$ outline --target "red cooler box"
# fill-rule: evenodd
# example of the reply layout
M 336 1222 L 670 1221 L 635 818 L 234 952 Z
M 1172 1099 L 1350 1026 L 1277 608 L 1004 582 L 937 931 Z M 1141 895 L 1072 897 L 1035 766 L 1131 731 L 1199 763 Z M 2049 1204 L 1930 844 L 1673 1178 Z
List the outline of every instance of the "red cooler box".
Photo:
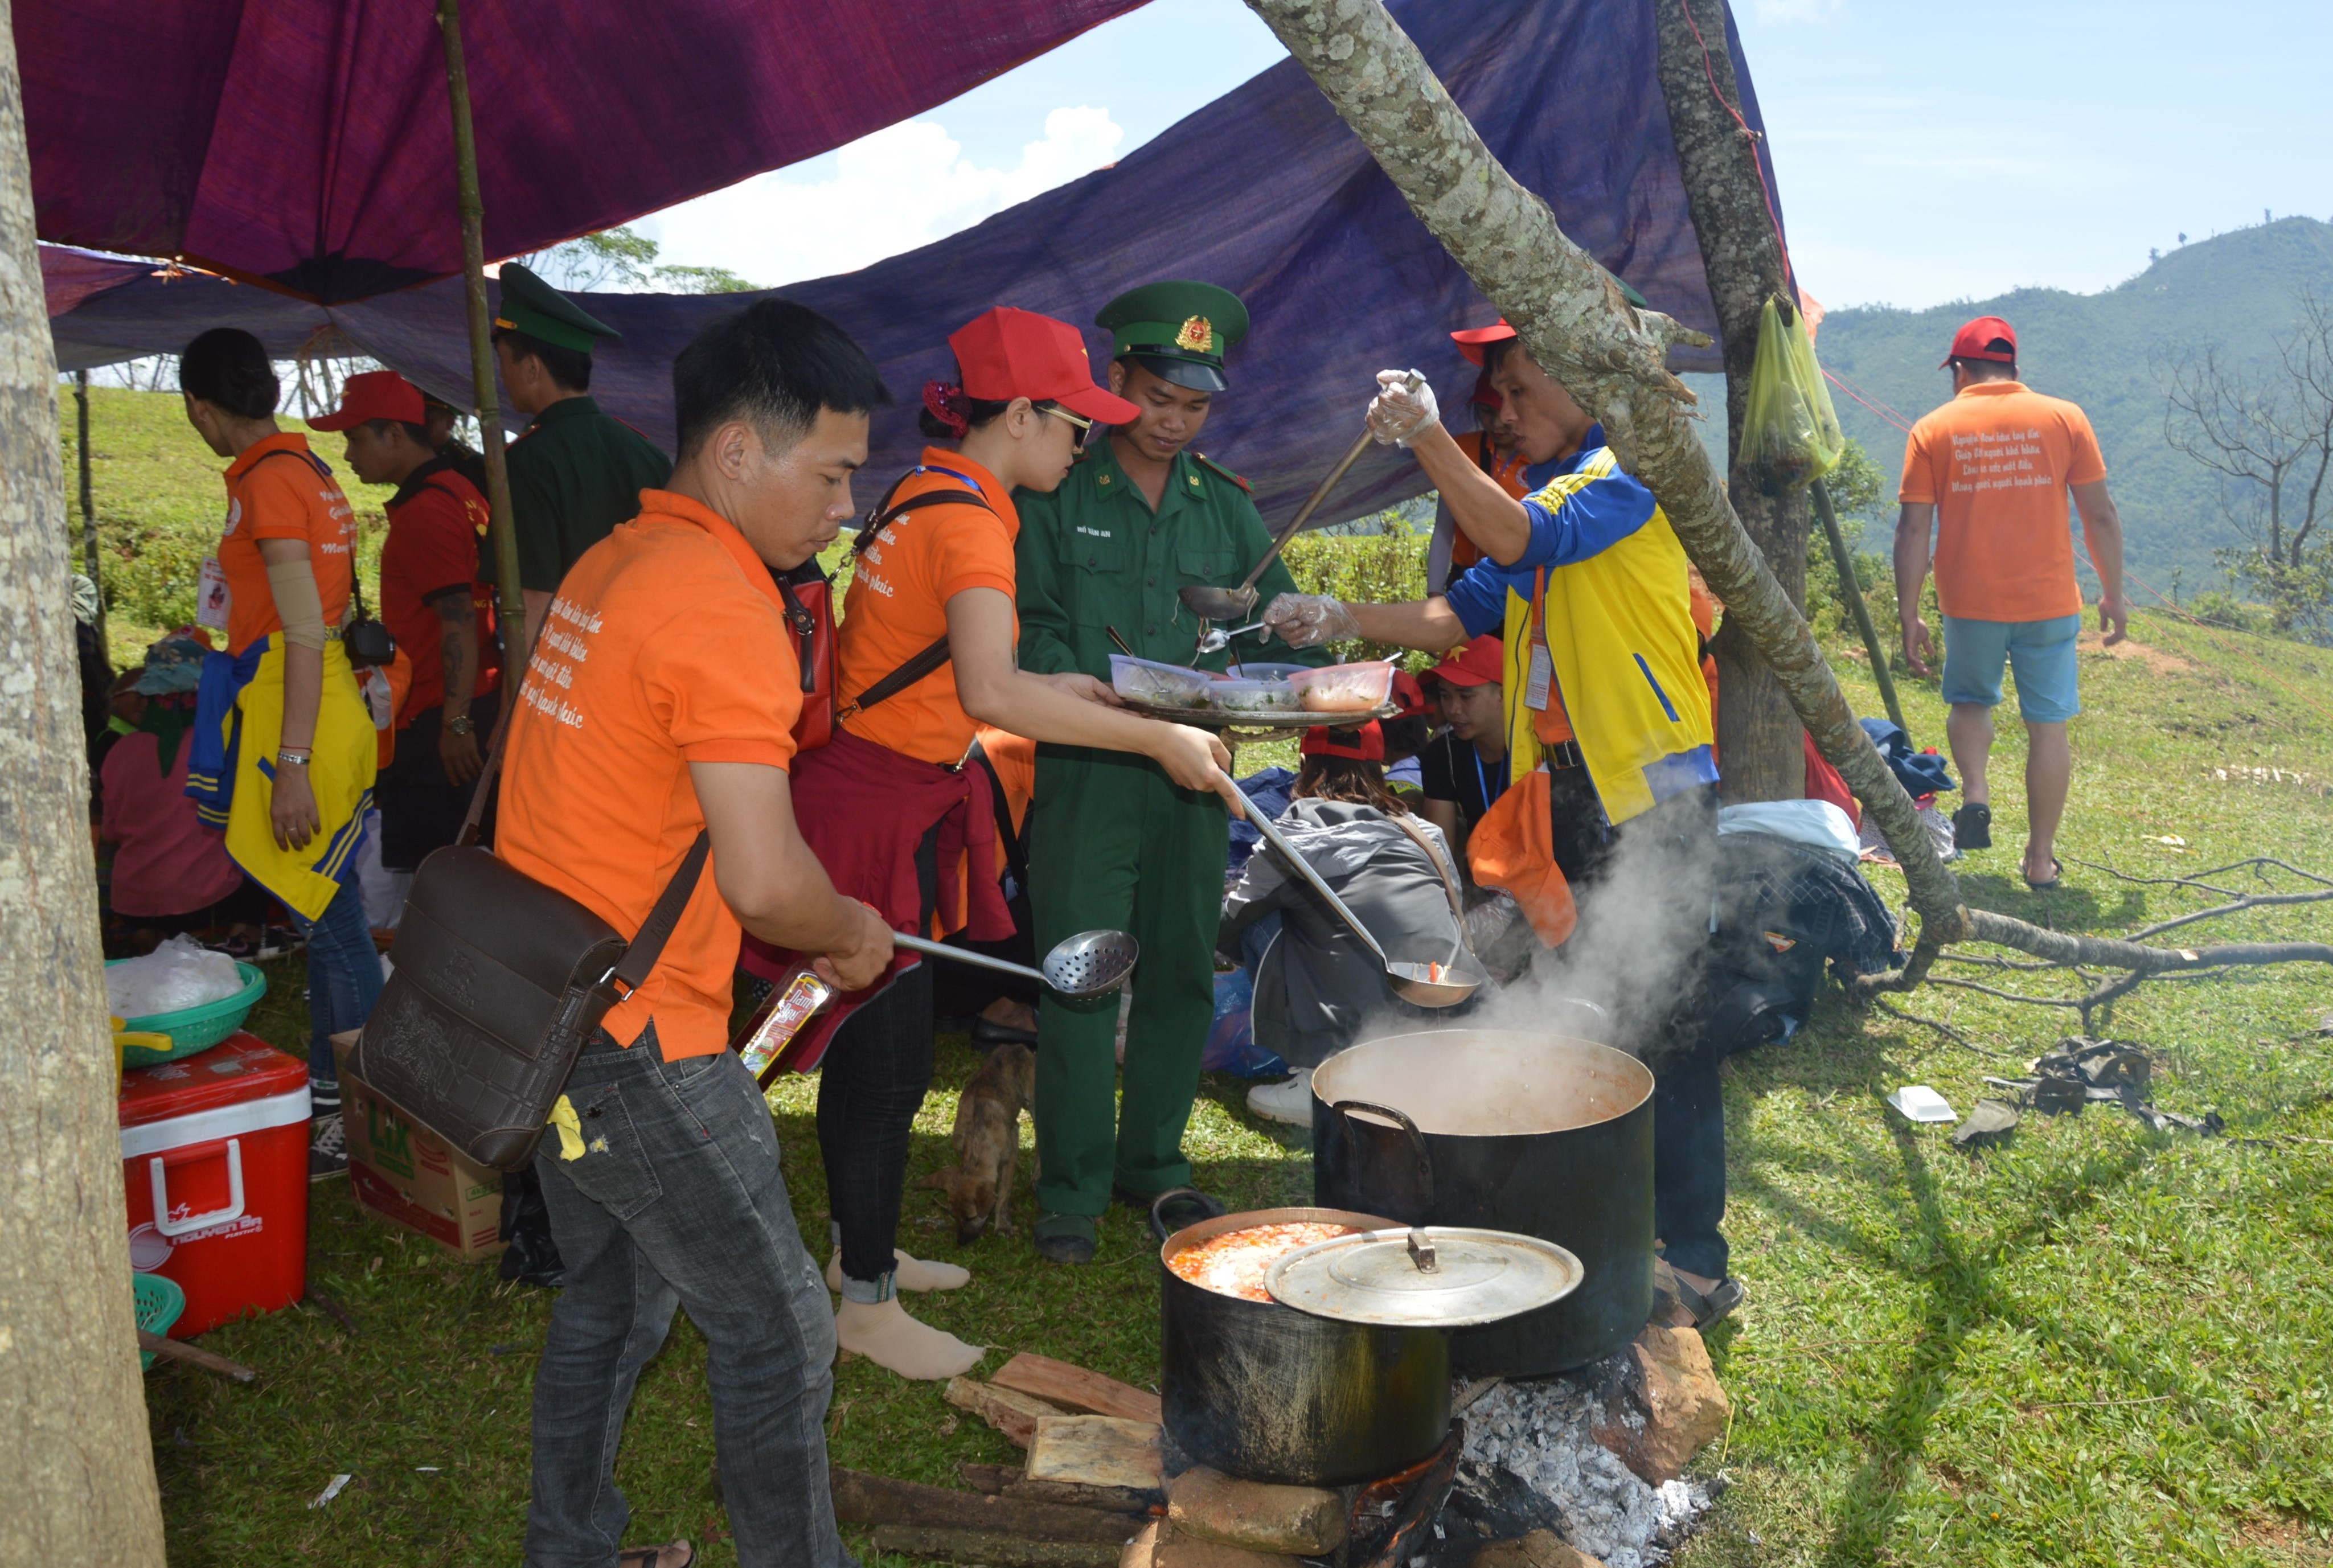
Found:
M 250 1311 L 268 1312 L 291 1305 L 304 1294 L 310 1108 L 306 1066 L 247 1033 L 238 1033 L 195 1056 L 124 1074 L 119 1108 L 132 1267 L 172 1278 L 186 1294 L 186 1308 L 170 1331 L 172 1337 L 189 1337 Z

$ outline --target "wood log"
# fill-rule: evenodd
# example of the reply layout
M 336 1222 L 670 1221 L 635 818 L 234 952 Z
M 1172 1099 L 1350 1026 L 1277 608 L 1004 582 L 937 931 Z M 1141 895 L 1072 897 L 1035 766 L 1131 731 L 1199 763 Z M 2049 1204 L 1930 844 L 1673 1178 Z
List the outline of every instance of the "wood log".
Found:
M 944 1395 L 947 1403 L 975 1415 L 1021 1448 L 1029 1448 L 1038 1420 L 1065 1415 L 1060 1408 L 1032 1396 L 961 1376 L 950 1380 Z
M 985 1464 L 966 1461 L 958 1463 L 957 1473 L 967 1487 L 984 1495 L 1002 1495 L 1013 1484 L 1022 1479 L 1025 1473 L 1022 1468 Z
M 831 1466 L 830 1480 L 835 1515 L 840 1522 L 869 1525 L 892 1525 L 974 1530 L 1037 1541 L 1097 1542 L 1122 1545 L 1138 1526 L 1124 1515 L 1076 1506 L 958 1491 Z
M 1053 1416 L 1039 1420 L 1029 1448 L 1027 1482 L 1060 1482 L 1160 1494 L 1162 1483 L 1159 1425 L 1101 1416 Z
M 1053 1358 L 1024 1353 L 1016 1355 L 991 1377 L 991 1384 L 1035 1396 L 1070 1411 L 1155 1423 L 1164 1420 L 1160 1396 Z
M 1021 1479 L 1005 1487 L 1003 1495 L 1013 1498 L 1105 1511 L 1138 1517 L 1147 1517 L 1163 1504 L 1164 1493 L 1159 1489 L 1104 1487 L 1065 1481 Z
M 881 1525 L 873 1530 L 872 1542 L 875 1551 L 948 1563 L 981 1564 L 988 1568 L 1118 1568 L 1125 1549 L 1122 1545 L 1103 1543 L 1027 1541 L 987 1531 L 911 1525 Z
M 255 1380 L 256 1374 L 251 1368 L 204 1349 L 155 1334 L 141 1327 L 138 1331 L 139 1349 L 171 1359 L 175 1359 L 240 1382 L 247 1383 Z

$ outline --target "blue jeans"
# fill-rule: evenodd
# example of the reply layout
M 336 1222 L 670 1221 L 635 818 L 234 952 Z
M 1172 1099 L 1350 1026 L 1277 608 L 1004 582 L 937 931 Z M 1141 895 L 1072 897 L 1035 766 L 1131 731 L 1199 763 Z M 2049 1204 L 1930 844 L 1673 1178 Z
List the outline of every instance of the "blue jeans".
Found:
M 652 1024 L 629 1050 L 601 1031 L 581 1055 L 565 1091 L 581 1125 L 581 1153 L 567 1160 L 556 1132 L 547 1133 L 533 1163 L 567 1275 L 551 1320 L 533 1391 L 533 1484 L 524 1558 L 527 1568 L 612 1568 L 629 1518 L 613 1476 L 624 1420 L 638 1373 L 662 1345 L 677 1305 L 705 1335 L 716 1448 L 740 1568 L 856 1568 L 836 1533 L 822 1427 L 832 1388 L 833 1317 L 821 1276 L 802 1244 L 782 1175 L 774 1125 L 752 1076 L 734 1052 L 663 1062 Z
M 383 988 L 381 961 L 364 913 L 360 889 L 351 873 L 320 918 L 310 922 L 294 912 L 292 917 L 306 937 L 311 1032 L 309 1072 L 312 1084 L 335 1085 L 331 1104 L 318 1106 L 324 1114 L 337 1108 L 337 1076 L 331 1041 L 331 1035 L 359 1029 L 364 1025 Z

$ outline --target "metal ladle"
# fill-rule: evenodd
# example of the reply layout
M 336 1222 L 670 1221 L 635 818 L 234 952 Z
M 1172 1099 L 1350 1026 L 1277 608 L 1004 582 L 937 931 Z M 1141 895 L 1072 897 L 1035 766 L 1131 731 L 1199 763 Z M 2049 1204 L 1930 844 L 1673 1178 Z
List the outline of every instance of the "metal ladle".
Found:
M 1106 929 L 1085 932 L 1063 940 L 1043 958 L 1042 970 L 964 949 L 895 932 L 894 945 L 937 959 L 981 967 L 1041 982 L 1067 999 L 1081 999 L 1103 996 L 1118 990 L 1128 980 L 1139 955 L 1138 942 L 1128 932 Z
M 1227 646 L 1233 638 L 1250 633 L 1267 629 L 1266 623 L 1260 621 L 1248 626 L 1231 630 L 1211 629 L 1203 634 L 1197 645 L 1197 653 L 1202 655 L 1218 651 Z
M 1237 588 L 1229 589 L 1200 585 L 1186 586 L 1178 590 L 1178 598 L 1205 622 L 1238 620 L 1253 612 L 1257 597 L 1254 586 L 1263 573 L 1305 525 L 1337 484 L 1368 449 L 1374 438 L 1366 429 L 1310 495 L 1290 525 L 1282 532 Z M 1413 392 L 1424 385 L 1424 378 L 1412 374 L 1406 382 Z M 1214 648 L 1202 647 L 1201 652 L 1213 652 Z
M 1284 862 L 1329 904 L 1339 918 L 1351 929 L 1379 961 L 1396 994 L 1415 1005 L 1430 1009 L 1450 1008 L 1469 999 L 1489 978 L 1461 939 L 1451 961 L 1439 966 L 1392 961 L 1373 934 L 1314 868 L 1288 845 L 1276 825 L 1227 779 L 1218 789 L 1238 814 L 1244 815 Z

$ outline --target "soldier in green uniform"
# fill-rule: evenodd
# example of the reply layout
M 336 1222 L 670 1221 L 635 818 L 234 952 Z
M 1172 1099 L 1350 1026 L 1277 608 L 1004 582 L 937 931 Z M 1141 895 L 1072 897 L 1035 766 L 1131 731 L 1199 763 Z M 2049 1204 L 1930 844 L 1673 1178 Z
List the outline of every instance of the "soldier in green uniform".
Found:
M 1116 997 L 1080 1003 L 1046 995 L 1040 1012 L 1035 1116 L 1040 1163 L 1037 1250 L 1056 1262 L 1087 1262 L 1110 1197 L 1143 1205 L 1191 1178 L 1181 1147 L 1214 1009 L 1213 956 L 1224 878 L 1229 818 L 1222 799 L 1176 787 L 1155 763 L 1129 753 L 1041 745 L 1029 832 L 1029 877 L 1037 951 L 1086 929 L 1118 928 L 1133 932 L 1142 951 L 1123 1069 L 1123 1108 L 1114 1105 Z M 1016 492 L 1021 667 L 1042 674 L 1080 672 L 1108 679 L 1115 636 L 1140 657 L 1189 665 L 1201 626 L 1176 595 L 1184 585 L 1236 586 L 1268 548 L 1271 537 L 1243 480 L 1190 448 L 1224 382 L 1224 351 L 1246 334 L 1248 313 L 1235 295 L 1206 283 L 1166 281 L 1115 298 L 1096 319 L 1115 339 L 1108 386 L 1140 408 L 1140 417 L 1096 445 L 1053 494 Z M 1246 660 L 1326 663 L 1326 655 L 1250 638 L 1239 645 Z M 1287 567 L 1275 561 L 1257 583 L 1259 606 L 1294 587 Z M 1221 669 L 1227 652 L 1197 662 Z
M 602 412 L 589 394 L 595 342 L 621 336 L 587 313 L 523 266 L 508 263 L 500 270 L 501 298 L 493 337 L 503 383 L 513 406 L 533 422 L 509 447 L 506 459 L 528 635 L 539 629 L 553 591 L 567 570 L 587 549 L 639 512 L 638 492 L 665 486 L 672 469 L 669 458 L 633 427 Z M 494 563 L 489 553 L 485 575 L 491 579 Z

